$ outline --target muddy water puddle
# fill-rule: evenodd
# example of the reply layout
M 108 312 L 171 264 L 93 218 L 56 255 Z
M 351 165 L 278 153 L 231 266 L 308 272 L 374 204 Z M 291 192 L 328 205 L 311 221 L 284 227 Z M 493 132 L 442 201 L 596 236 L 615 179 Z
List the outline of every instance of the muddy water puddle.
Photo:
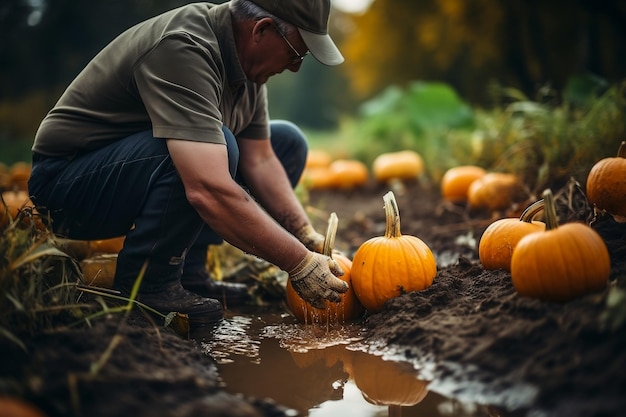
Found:
M 205 353 L 214 358 L 227 391 L 257 398 L 269 398 L 291 410 L 292 415 L 306 417 L 352 417 L 438 416 L 457 417 L 515 417 L 513 413 L 506 413 L 493 407 L 460 400 L 432 391 L 428 381 L 418 379 L 413 366 L 407 363 L 383 359 L 380 355 L 369 354 L 360 334 L 361 329 L 355 324 L 329 328 L 297 323 L 291 315 L 279 312 L 244 314 L 228 311 L 225 318 L 211 333 L 193 335 Z

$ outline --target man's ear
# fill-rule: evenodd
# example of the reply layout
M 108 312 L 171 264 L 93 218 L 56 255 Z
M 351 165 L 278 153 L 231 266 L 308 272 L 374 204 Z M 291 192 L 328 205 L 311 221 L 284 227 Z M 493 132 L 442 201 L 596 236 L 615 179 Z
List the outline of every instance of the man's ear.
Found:
M 253 28 L 252 36 L 255 41 L 260 41 L 261 37 L 267 34 L 267 31 L 272 28 L 273 24 L 273 20 L 268 17 L 260 19 L 256 22 Z

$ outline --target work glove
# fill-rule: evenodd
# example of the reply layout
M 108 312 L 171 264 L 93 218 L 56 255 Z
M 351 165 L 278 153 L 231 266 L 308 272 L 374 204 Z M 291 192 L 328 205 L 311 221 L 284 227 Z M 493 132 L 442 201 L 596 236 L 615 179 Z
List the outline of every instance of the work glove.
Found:
M 309 223 L 301 228 L 295 233 L 295 237 L 306 247 L 310 250 L 318 253 L 322 253 L 325 239 L 325 236 L 315 231 L 315 230 Z
M 349 288 L 348 284 L 336 277 L 344 274 L 339 265 L 331 258 L 327 256 L 313 252 L 309 252 L 306 257 L 292 270 L 288 273 L 293 287 L 300 297 L 316 308 L 322 309 L 325 308 L 325 300 L 336 302 L 341 301 L 340 293 L 345 293 Z

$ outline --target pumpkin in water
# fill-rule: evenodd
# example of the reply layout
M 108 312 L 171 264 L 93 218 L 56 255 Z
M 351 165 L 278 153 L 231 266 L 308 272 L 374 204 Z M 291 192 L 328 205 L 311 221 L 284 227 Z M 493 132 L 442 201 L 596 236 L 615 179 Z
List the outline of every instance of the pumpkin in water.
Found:
M 288 280 L 286 290 L 286 300 L 288 308 L 300 322 L 310 324 L 318 324 L 325 325 L 337 323 L 343 323 L 354 319 L 360 316 L 363 312 L 364 308 L 356 296 L 352 288 L 351 275 L 352 261 L 347 257 L 337 251 L 333 251 L 333 247 L 337 228 L 338 220 L 335 213 L 331 213 L 323 251 L 324 254 L 333 258 L 339 265 L 345 274 L 339 278 L 348 283 L 349 287 L 348 291 L 340 295 L 342 301 L 335 303 L 327 300 L 325 309 L 319 309 L 312 306 L 298 295 L 292 285 L 290 280 Z
M 352 361 L 352 378 L 366 400 L 371 403 L 376 405 L 399 406 L 412 406 L 421 402 L 428 393 L 428 381 L 418 379 L 413 368 L 408 364 L 385 360 L 379 356 L 354 351 Z
M 471 184 L 476 180 L 487 174 L 486 170 L 480 167 L 471 165 L 452 167 L 445 172 L 441 180 L 440 185 L 442 198 L 447 201 L 454 202 L 466 202 L 468 199 L 468 191 Z
M 610 274 L 610 257 L 606 246 L 600 235 L 587 224 L 575 222 L 558 225 L 553 196 L 551 190 L 545 190 L 543 196 L 546 228 L 544 232 L 530 234 L 521 239 L 514 250 L 511 262 L 511 276 L 514 287 L 520 295 L 552 301 L 567 301 L 605 288 Z
M 545 223 L 538 221 L 533 221 L 533 217 L 540 211 L 543 210 L 543 200 L 540 200 L 527 208 L 519 218 L 510 218 L 500 219 L 490 224 L 482 234 L 479 245 L 479 258 L 482 265 L 486 270 L 490 270 L 503 269 L 509 271 L 512 257 L 514 249 L 519 241 L 525 236 L 531 233 L 540 232 L 545 230 Z
M 386 301 L 407 292 L 424 290 L 432 284 L 437 272 L 436 260 L 430 248 L 420 239 L 414 236 L 401 234 L 399 213 L 394 193 L 390 191 L 383 197 L 386 219 L 386 228 L 384 236 L 374 237 L 362 244 L 357 250 L 354 256 L 352 270 L 352 283 L 356 295 L 368 311 L 375 312 L 380 310 Z
M 626 141 L 623 141 L 618 150 L 616 157 L 605 158 L 599 161 L 593 166 L 588 175 L 586 186 L 586 191 L 589 202 L 593 204 L 599 209 L 607 212 L 612 215 L 617 222 L 626 222 Z

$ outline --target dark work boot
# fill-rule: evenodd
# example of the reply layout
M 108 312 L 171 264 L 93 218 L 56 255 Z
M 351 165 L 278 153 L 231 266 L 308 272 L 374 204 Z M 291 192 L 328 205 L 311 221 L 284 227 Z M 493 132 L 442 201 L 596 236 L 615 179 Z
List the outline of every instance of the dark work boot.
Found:
M 205 298 L 183 288 L 180 283 L 176 282 L 163 287 L 159 292 L 140 292 L 137 296 L 136 300 L 156 310 L 160 313 L 167 315 L 171 312 L 176 312 L 188 315 L 190 326 L 205 326 L 215 324 L 223 319 L 223 309 L 220 301 L 210 298 Z M 124 296 L 128 296 L 129 291 L 119 288 Z
M 225 305 L 241 305 L 250 299 L 247 285 L 240 283 L 218 281 L 214 280 L 206 270 L 202 269 L 198 269 L 188 273 L 183 273 L 181 280 L 182 286 L 186 289 L 195 293 L 201 296 L 216 299 L 220 301 Z

